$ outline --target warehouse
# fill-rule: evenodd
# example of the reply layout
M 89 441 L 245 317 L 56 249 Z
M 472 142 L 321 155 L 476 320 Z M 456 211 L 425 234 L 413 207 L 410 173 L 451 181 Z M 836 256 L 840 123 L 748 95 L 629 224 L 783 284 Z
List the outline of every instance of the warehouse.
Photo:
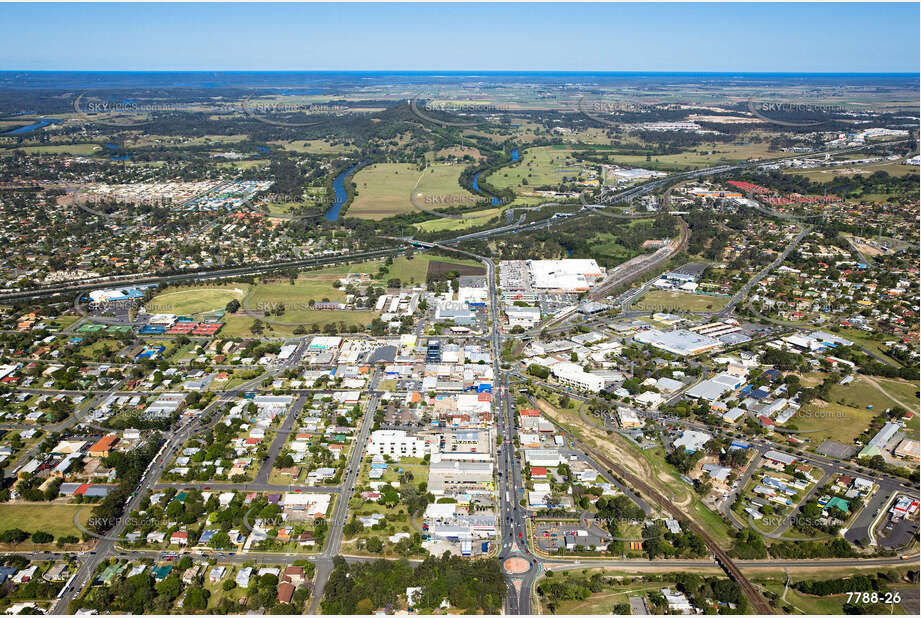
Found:
M 698 399 L 702 399 L 708 401 L 715 401 L 720 398 L 723 394 L 738 388 L 744 383 L 744 379 L 729 373 L 723 372 L 710 379 L 706 380 L 695 385 L 686 392 L 687 397 Z
M 665 351 L 681 356 L 694 355 L 712 350 L 722 345 L 719 340 L 683 329 L 667 331 L 663 330 L 651 329 L 636 333 L 633 338 L 636 342 L 646 344 Z

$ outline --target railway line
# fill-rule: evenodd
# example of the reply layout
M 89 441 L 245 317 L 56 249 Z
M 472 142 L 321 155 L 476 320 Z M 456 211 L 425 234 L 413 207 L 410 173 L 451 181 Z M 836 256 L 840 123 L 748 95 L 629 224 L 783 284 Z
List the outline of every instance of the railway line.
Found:
M 691 530 L 703 538 L 708 549 L 713 555 L 716 561 L 729 577 L 738 584 L 742 592 L 758 614 L 774 614 L 770 605 L 760 592 L 747 578 L 725 550 L 718 545 L 711 535 L 672 502 L 648 484 L 605 455 L 588 445 L 556 422 L 550 419 L 558 429 L 568 437 L 571 442 L 588 455 L 594 458 L 608 470 L 620 476 L 633 489 L 658 504 L 667 512 L 682 522 Z

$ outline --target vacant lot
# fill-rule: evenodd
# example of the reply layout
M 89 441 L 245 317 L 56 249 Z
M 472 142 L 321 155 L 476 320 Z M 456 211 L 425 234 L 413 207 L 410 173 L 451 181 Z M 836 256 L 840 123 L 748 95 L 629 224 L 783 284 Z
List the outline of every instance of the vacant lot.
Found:
M 826 439 L 831 439 L 846 445 L 853 445 L 855 439 L 866 430 L 871 419 L 875 414 L 871 411 L 837 403 L 827 403 L 819 401 L 815 401 L 805 406 L 786 424 L 785 428 L 798 430 L 802 432 L 801 438 L 808 439 L 813 445 L 819 445 Z
M 640 310 L 704 312 L 709 311 L 717 311 L 725 307 L 728 302 L 728 297 L 661 290 L 655 290 L 645 293 L 635 307 Z
M 419 204 L 436 209 L 449 207 L 472 206 L 477 198 L 459 186 L 458 179 L 463 167 L 459 165 L 437 164 L 427 167 L 421 172 L 414 165 L 399 163 L 374 164 L 360 170 L 353 177 L 359 193 L 347 211 L 348 216 L 377 220 L 404 213 L 418 211 L 409 199 L 414 193 Z

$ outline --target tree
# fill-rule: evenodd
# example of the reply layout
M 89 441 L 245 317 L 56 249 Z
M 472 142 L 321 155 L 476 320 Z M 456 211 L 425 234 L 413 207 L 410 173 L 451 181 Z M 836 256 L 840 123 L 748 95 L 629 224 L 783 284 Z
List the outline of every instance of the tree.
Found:
M 190 586 L 187 591 L 183 603 L 183 608 L 198 610 L 202 610 L 206 609 L 210 595 L 210 592 L 197 585 L 195 586 Z
M 373 553 L 380 553 L 383 549 L 383 544 L 379 537 L 375 536 L 367 538 L 366 545 L 366 549 Z

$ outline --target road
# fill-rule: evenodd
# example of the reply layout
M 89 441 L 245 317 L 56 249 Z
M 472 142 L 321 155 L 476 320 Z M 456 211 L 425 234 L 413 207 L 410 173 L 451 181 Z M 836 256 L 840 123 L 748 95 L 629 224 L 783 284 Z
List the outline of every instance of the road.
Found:
M 802 241 L 812 228 L 806 225 L 802 229 L 783 250 L 774 261 L 756 274 L 737 292 L 732 297 L 725 307 L 714 315 L 720 320 L 730 316 L 734 310 L 735 306 L 745 298 L 750 292 L 752 288 L 774 270 L 781 265 L 790 254 Z
M 333 558 L 339 554 L 348 508 L 348 504 L 353 492 L 360 472 L 362 457 L 374 423 L 374 418 L 380 399 L 377 389 L 380 377 L 380 370 L 376 370 L 370 381 L 369 388 L 372 393 L 363 416 L 360 428 L 354 440 L 340 494 L 335 504 L 333 514 L 329 521 L 329 526 L 324 551 L 317 559 L 316 577 L 310 603 L 310 614 L 317 614 L 326 584 L 333 569 Z
M 514 451 L 513 440 L 516 433 L 513 401 L 509 388 L 508 374 L 499 365 L 503 340 L 500 334 L 495 265 L 489 258 L 460 251 L 486 264 L 489 283 L 490 337 L 497 388 L 494 394 L 497 430 L 505 442 L 497 450 L 501 535 L 500 560 L 518 556 L 528 561 L 529 569 L 523 573 L 508 573 L 507 614 L 531 614 L 533 585 L 547 568 L 581 568 L 587 565 L 631 566 L 632 561 L 546 561 L 534 555 L 528 545 L 528 515 L 518 502 L 524 495 L 521 468 Z M 127 275 L 89 282 L 46 286 L 32 290 L 0 293 L 0 301 L 11 302 L 85 291 L 111 285 L 162 283 L 228 278 L 287 268 L 302 268 L 335 263 L 359 261 L 396 254 L 405 250 L 403 245 L 394 247 L 343 255 L 242 266 L 159 276 Z M 310 611 L 316 613 L 333 565 L 333 557 L 339 553 L 348 506 L 359 473 L 364 445 L 368 439 L 379 400 L 377 371 L 372 379 L 371 394 L 348 464 L 331 519 L 324 551 L 316 557 L 317 575 Z M 254 380 L 224 393 L 197 418 L 182 424 L 166 441 L 161 452 L 144 473 L 138 487 L 124 509 L 125 515 L 133 511 L 146 491 L 154 486 L 171 458 L 190 436 L 211 426 L 221 418 L 214 412 L 254 384 L 297 365 L 303 352 L 303 339 L 297 352 L 286 362 Z M 596 214 L 613 217 L 626 216 L 600 208 L 655 191 L 672 182 L 762 165 L 770 161 L 759 161 L 676 174 L 604 196 L 601 204 L 588 204 L 572 216 Z M 127 523 L 123 517 L 98 544 L 95 551 L 80 556 L 76 576 L 52 610 L 56 613 L 64 613 L 77 592 L 86 586 L 99 564 L 113 555 L 119 555 L 116 544 Z M 551 217 L 529 223 L 518 222 L 460 236 L 437 243 L 411 242 L 418 246 L 447 248 L 465 241 L 533 230 L 564 222 L 566 218 Z M 770 609 L 758 592 L 742 574 L 738 563 L 731 560 L 693 520 L 690 526 L 703 537 L 723 568 L 737 581 L 756 609 L 765 613 Z M 267 483 L 270 472 L 298 413 L 292 409 L 270 448 L 269 458 L 260 469 L 255 483 L 243 485 L 249 487 L 274 487 Z M 687 226 L 683 225 L 682 233 L 674 249 L 639 265 L 637 269 L 605 283 L 599 293 L 625 284 L 669 258 L 687 242 Z M 583 448 L 610 469 L 616 470 L 636 488 L 667 510 L 676 510 L 673 505 L 637 479 L 633 479 L 613 461 Z M 748 282 L 724 311 L 727 316 L 758 281 L 786 258 L 809 230 L 805 227 L 777 260 Z M 884 493 L 905 483 L 869 474 L 878 480 L 881 487 L 879 500 L 885 499 Z M 870 522 L 859 521 L 848 534 L 860 534 Z M 71 424 L 63 423 L 58 427 L 65 430 L 79 421 L 77 414 Z M 767 561 L 766 566 L 781 566 L 784 561 Z M 840 461 L 825 464 L 841 470 Z M 98 401 L 111 393 L 107 391 L 98 395 Z M 851 565 L 853 561 L 841 561 L 841 566 Z M 573 444 L 580 444 L 573 436 L 569 436 Z M 768 447 L 763 440 L 759 448 Z M 303 405 L 304 395 L 297 400 Z

